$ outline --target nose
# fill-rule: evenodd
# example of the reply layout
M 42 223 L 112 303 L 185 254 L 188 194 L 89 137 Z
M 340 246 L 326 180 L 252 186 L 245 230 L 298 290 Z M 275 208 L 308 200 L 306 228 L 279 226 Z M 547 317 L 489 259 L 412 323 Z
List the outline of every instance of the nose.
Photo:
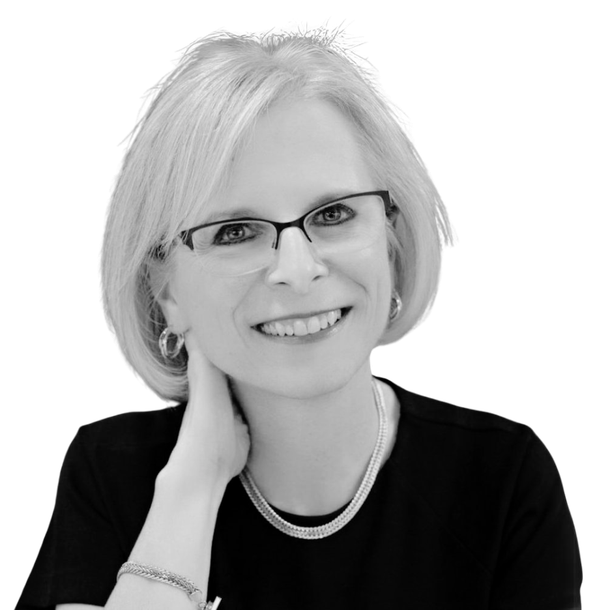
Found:
M 290 227 L 281 232 L 274 260 L 268 272 L 266 280 L 269 285 L 288 285 L 299 294 L 305 294 L 309 291 L 312 281 L 329 275 L 329 268 L 317 258 L 311 244 L 300 228 Z

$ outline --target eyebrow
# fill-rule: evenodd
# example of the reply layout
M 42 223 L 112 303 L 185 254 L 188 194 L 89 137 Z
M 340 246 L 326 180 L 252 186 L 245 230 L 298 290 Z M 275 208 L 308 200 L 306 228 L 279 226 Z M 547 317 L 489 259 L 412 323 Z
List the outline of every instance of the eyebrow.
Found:
M 229 211 L 221 210 L 212 214 L 204 220 L 204 224 L 208 224 L 226 220 L 226 221 L 242 218 L 253 218 L 263 220 L 267 220 L 259 215 L 257 211 L 252 208 L 243 207 L 234 209 Z M 346 190 L 328 192 L 319 196 L 309 203 L 302 215 L 306 214 L 310 211 L 322 205 L 348 196 L 352 194 L 356 194 L 356 191 Z

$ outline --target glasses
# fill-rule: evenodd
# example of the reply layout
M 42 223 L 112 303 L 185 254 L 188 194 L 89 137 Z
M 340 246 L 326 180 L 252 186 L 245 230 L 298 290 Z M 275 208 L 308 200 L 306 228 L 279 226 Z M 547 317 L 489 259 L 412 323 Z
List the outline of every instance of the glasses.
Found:
M 320 257 L 356 252 L 373 244 L 383 236 L 386 217 L 393 221 L 398 211 L 397 207 L 392 201 L 388 191 L 370 191 L 350 195 L 324 203 L 294 221 L 283 223 L 262 219 L 246 217 L 203 224 L 182 232 L 179 236 L 185 245 L 197 254 L 210 272 L 224 276 L 238 276 L 259 270 L 270 265 L 278 248 L 281 234 L 285 229 L 295 227 L 301 230 Z

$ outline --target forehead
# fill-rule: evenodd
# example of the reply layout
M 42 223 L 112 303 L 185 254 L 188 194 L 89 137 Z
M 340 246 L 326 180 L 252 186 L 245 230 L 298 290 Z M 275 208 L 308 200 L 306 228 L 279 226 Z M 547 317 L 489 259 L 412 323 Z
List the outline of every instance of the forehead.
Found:
M 276 105 L 260 118 L 248 143 L 233 161 L 228 184 L 209 213 L 216 216 L 241 210 L 248 210 L 259 215 L 273 216 L 279 220 L 292 217 L 313 204 L 351 193 L 374 188 L 371 176 L 363 158 L 353 124 L 336 107 L 327 102 L 316 100 L 307 100 Z

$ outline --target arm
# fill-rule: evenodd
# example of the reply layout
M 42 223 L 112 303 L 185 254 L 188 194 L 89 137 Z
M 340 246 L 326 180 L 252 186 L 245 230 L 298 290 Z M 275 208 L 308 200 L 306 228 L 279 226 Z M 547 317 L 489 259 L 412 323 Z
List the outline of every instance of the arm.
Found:
M 85 604 L 60 604 L 55 607 L 58 610 L 95 610 L 104 609 L 100 606 L 97 606 Z
M 582 571 L 577 538 L 559 474 L 551 455 L 537 436 L 532 433 L 519 472 L 504 529 L 504 542 L 497 561 L 490 607 L 497 610 L 553 608 L 571 610 L 581 607 L 579 591 L 582 579 Z
M 146 521 L 128 560 L 152 565 L 174 572 L 193 581 L 206 598 L 212 541 L 217 512 L 224 492 L 224 486 L 204 486 L 192 491 L 184 490 L 179 484 L 179 480 L 160 474 L 155 489 L 155 495 Z M 193 609 L 193 604 L 184 592 L 174 587 L 135 575 L 124 574 L 118 581 L 106 605 L 105 609 L 120 610 L 140 607 L 152 610 L 156 608 Z
M 187 335 L 189 390 L 189 399 L 177 442 L 166 466 L 157 476 L 153 501 L 144 525 L 128 560 L 152 565 L 174 572 L 193 581 L 206 598 L 212 541 L 218 509 L 228 482 L 242 470 L 247 458 L 249 443 L 247 428 L 239 416 L 235 415 L 225 376 L 208 361 L 193 340 Z M 184 592 L 174 587 L 135 575 L 125 574 L 119 579 L 105 607 L 108 610 L 130 610 L 134 608 L 192 610 L 194 605 Z

